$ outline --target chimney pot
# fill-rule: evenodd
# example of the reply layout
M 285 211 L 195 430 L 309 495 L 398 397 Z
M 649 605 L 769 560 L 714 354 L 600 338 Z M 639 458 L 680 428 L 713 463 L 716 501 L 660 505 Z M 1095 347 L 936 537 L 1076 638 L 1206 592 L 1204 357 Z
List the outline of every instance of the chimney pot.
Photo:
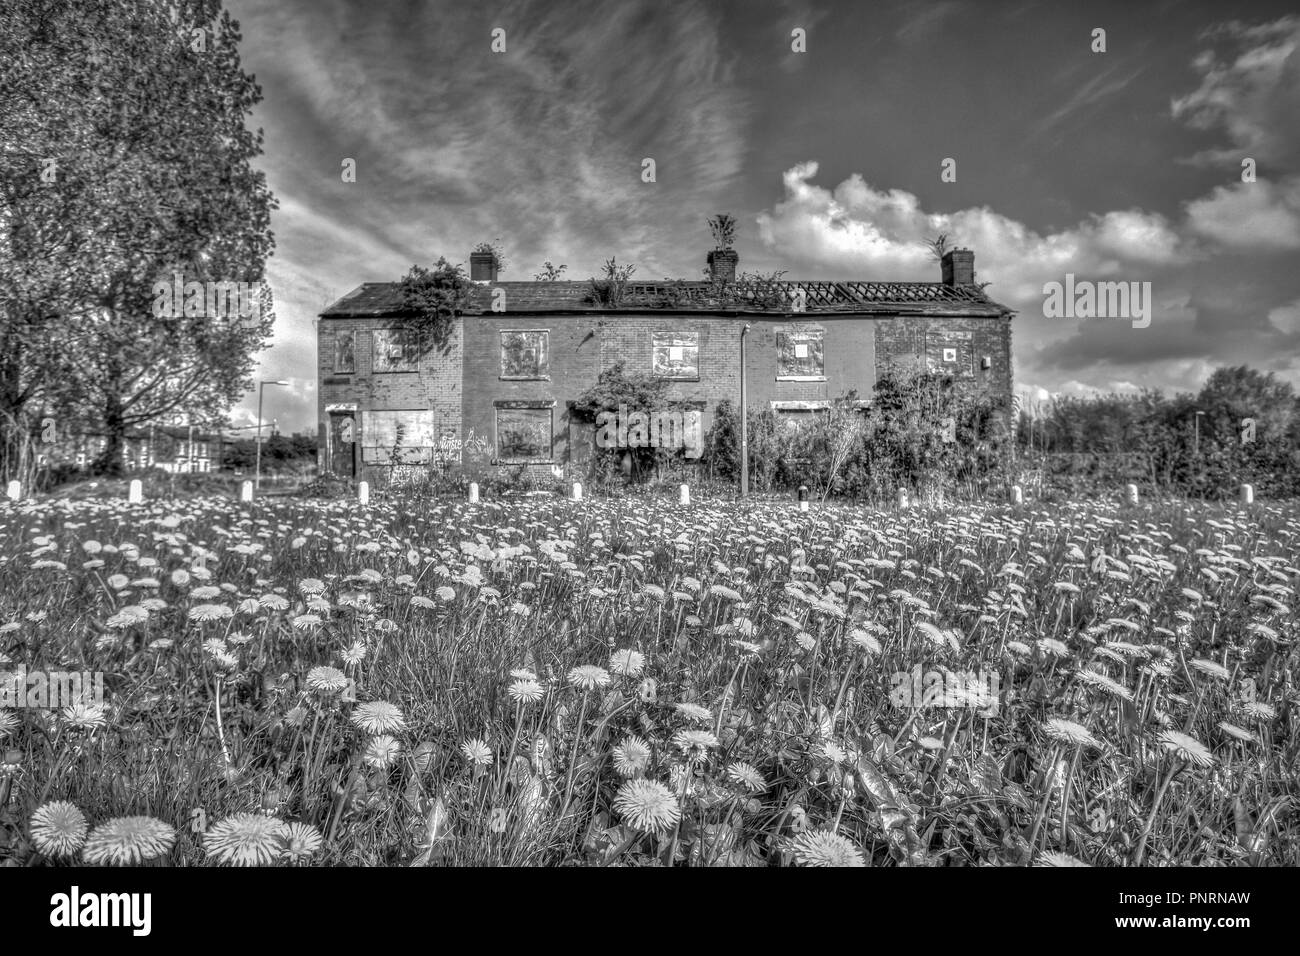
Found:
M 710 251 L 707 256 L 707 262 L 712 281 L 716 283 L 729 283 L 735 281 L 738 262 L 738 254 L 732 249 L 716 249 Z
M 974 254 L 972 250 L 966 249 L 955 249 L 946 253 L 941 260 L 942 276 L 942 283 L 949 286 L 974 285 Z
M 499 263 L 495 255 L 490 252 L 472 252 L 470 258 L 470 277 L 472 281 L 481 282 L 497 282 L 499 267 Z

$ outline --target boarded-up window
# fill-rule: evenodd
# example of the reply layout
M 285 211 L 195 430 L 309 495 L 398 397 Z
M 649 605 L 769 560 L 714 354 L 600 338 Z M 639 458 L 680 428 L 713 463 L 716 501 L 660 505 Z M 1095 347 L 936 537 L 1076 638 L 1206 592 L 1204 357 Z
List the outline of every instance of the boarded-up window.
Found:
M 533 461 L 551 461 L 553 454 L 552 448 L 553 432 L 553 409 L 549 407 L 497 407 L 496 412 L 496 434 L 497 456 L 499 460 L 512 462 Z
M 355 373 L 355 355 L 356 331 L 341 331 L 336 334 L 335 341 L 335 357 L 333 369 L 335 373 L 348 374 Z
M 400 329 L 377 330 L 373 334 L 373 364 L 375 373 L 418 372 L 419 348 L 419 339 L 417 329 Z
M 949 373 L 960 377 L 971 377 L 974 373 L 974 346 L 972 332 L 929 330 L 925 334 L 925 365 L 932 370 Z
M 431 410 L 382 410 L 365 412 L 362 416 L 362 461 L 377 464 L 398 463 L 411 464 L 429 461 L 437 441 L 436 414 Z
M 654 332 L 653 337 L 653 372 L 657 377 L 678 380 L 699 380 L 698 347 L 698 332 Z
M 783 379 L 821 379 L 825 378 L 823 341 L 824 330 L 813 328 L 792 327 L 776 331 L 778 366 L 777 377 Z
M 544 379 L 549 377 L 548 344 L 548 332 L 544 330 L 513 330 L 501 332 L 501 379 Z

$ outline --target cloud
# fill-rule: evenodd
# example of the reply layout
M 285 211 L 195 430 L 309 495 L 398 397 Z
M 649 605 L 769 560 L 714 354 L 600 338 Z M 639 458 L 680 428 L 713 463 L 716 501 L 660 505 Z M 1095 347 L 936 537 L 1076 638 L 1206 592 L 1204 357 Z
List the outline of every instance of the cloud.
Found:
M 1189 228 L 1198 235 L 1231 248 L 1285 250 L 1300 249 L 1300 177 L 1292 177 L 1278 185 L 1262 179 L 1253 183 L 1239 183 L 1216 187 L 1210 195 L 1187 203 L 1186 212 Z
M 1207 49 L 1192 62 L 1202 77 L 1198 89 L 1171 102 L 1172 115 L 1199 130 L 1223 130 L 1233 146 L 1199 152 L 1189 161 L 1204 165 L 1237 164 L 1247 155 L 1262 164 L 1270 163 L 1294 169 L 1300 156 L 1300 16 L 1288 16 L 1266 24 L 1248 26 L 1234 20 L 1205 32 L 1204 39 L 1224 42 L 1230 49 L 1221 55 Z

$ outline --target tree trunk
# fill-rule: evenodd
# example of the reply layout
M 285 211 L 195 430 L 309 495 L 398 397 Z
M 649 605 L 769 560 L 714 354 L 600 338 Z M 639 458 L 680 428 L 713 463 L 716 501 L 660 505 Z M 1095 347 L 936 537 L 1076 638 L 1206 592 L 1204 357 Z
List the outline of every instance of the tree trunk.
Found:
M 119 402 L 111 399 L 105 412 L 106 445 L 96 464 L 95 471 L 108 477 L 121 477 L 125 472 L 123 457 L 125 434 L 125 424 L 123 411 Z

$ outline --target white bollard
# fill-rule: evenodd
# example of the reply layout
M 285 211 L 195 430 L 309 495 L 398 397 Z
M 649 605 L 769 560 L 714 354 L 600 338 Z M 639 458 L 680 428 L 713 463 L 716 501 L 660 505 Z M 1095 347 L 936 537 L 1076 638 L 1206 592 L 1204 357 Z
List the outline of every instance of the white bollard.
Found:
M 470 504 L 479 503 L 479 487 L 477 483 L 469 483 L 468 500 Z
M 6 494 L 9 500 L 18 501 L 22 496 L 21 483 L 15 479 L 8 482 Z
M 1250 484 L 1242 484 L 1240 488 L 1240 503 L 1243 505 L 1251 505 L 1253 502 L 1253 486 Z
M 129 494 L 128 499 L 129 503 L 134 504 L 142 503 L 143 499 L 143 489 L 141 480 L 135 479 L 129 483 Z
M 1137 484 L 1128 484 L 1126 487 L 1126 497 L 1129 504 L 1137 505 L 1139 500 Z
M 899 489 L 897 493 L 897 506 L 901 509 L 907 509 L 909 506 L 909 502 L 907 493 L 905 489 Z
M 572 486 L 572 501 L 581 501 L 583 493 L 582 485 L 578 482 L 574 482 Z
M 1018 484 L 1011 487 L 1011 500 L 1014 505 L 1019 505 L 1023 504 L 1023 493 L 1022 489 Z
M 370 488 L 367 481 L 360 481 L 357 488 L 358 492 L 358 500 L 361 505 L 368 505 L 370 493 Z
M 810 508 L 810 504 L 808 500 L 804 498 L 804 500 L 799 501 L 799 510 L 802 512 L 808 512 Z
M 249 481 L 244 481 L 241 485 L 240 502 L 252 502 L 254 487 L 253 482 Z
M 679 488 L 679 504 L 682 506 L 688 506 L 690 503 L 690 493 L 688 484 L 682 483 Z

